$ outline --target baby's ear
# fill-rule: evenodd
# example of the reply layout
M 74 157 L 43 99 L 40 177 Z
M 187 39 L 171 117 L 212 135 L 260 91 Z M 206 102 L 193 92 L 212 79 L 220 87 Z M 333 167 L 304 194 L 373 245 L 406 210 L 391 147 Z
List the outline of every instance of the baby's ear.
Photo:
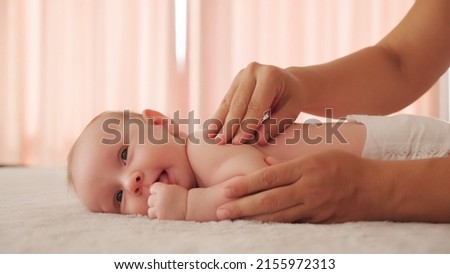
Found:
M 153 120 L 153 124 L 158 125 L 160 125 L 164 123 L 164 122 L 168 122 L 168 120 L 169 118 L 161 113 L 155 110 L 148 109 L 144 109 L 142 112 L 142 115 L 145 120 L 151 119 Z

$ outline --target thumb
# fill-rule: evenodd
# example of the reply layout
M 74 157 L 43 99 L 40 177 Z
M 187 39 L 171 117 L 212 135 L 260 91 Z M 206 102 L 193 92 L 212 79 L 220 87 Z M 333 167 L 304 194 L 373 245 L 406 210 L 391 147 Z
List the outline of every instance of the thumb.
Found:
M 251 194 L 282 186 L 291 184 L 299 179 L 302 175 L 299 166 L 302 163 L 297 159 L 281 163 L 281 161 L 273 157 L 266 157 L 265 160 L 270 166 L 261 169 L 252 173 L 242 176 L 237 176 L 227 181 L 224 192 L 226 197 L 231 198 L 242 197 Z

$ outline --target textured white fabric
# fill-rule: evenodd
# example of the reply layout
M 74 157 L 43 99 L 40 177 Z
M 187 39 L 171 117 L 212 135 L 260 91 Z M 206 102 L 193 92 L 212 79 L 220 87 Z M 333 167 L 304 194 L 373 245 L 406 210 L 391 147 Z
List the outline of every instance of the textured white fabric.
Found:
M 405 223 L 383 222 L 360 222 L 330 225 L 263 223 L 253 221 L 217 222 L 152 221 L 145 217 L 94 213 L 88 212 L 78 201 L 65 182 L 65 170 L 61 168 L 0 168 L 0 253 L 450 253 L 450 224 Z
M 450 151 L 450 123 L 445 121 L 429 117 L 402 114 L 393 116 L 381 116 L 351 115 L 347 116 L 348 122 L 358 122 L 364 124 L 367 131 L 366 140 L 363 151 L 362 157 L 371 159 L 394 160 L 417 159 L 440 157 L 446 157 Z

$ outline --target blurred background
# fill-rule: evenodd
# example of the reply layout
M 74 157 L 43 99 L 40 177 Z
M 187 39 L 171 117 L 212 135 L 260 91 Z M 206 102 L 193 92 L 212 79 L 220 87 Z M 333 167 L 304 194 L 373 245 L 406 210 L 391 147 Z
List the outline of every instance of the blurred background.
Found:
M 390 1 L 386 0 L 175 0 L 0 0 L 0 165 L 56 166 L 65 164 L 67 152 L 86 124 L 96 115 L 105 110 L 128 110 L 140 111 L 144 108 L 153 108 L 170 115 L 179 110 L 182 118 L 192 109 L 198 118 L 206 118 L 212 115 L 238 71 L 253 61 L 285 67 L 310 65 L 329 61 L 375 43 L 397 24 L 413 4 L 414 0 Z M 443 92 L 440 88 L 433 90 L 403 112 L 448 118 L 447 91 Z

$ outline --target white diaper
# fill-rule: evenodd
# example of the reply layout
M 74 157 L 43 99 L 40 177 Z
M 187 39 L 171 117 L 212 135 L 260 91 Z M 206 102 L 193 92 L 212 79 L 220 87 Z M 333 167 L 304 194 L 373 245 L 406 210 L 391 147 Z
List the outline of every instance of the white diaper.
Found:
M 422 159 L 427 158 L 446 157 L 450 151 L 450 123 L 433 118 L 427 117 L 401 114 L 393 116 L 381 116 L 351 115 L 347 116 L 347 120 L 351 122 L 358 122 L 365 125 L 367 132 L 365 144 L 362 154 L 364 158 L 388 160 Z

